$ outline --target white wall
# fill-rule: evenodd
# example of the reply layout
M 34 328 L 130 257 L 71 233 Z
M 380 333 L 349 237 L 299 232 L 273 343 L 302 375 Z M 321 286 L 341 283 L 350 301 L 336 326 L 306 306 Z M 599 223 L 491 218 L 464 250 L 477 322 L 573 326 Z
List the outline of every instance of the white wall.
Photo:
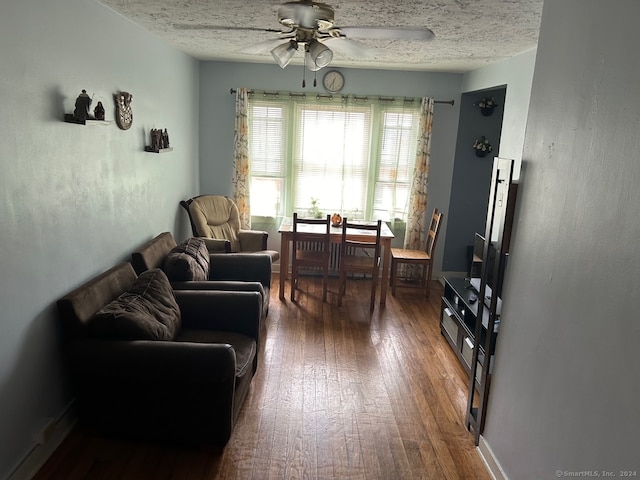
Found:
M 640 5 L 636 0 L 565 0 L 561 2 L 545 2 L 523 154 L 523 172 L 516 217 L 492 390 L 484 437 L 510 479 L 564 478 L 565 473 L 607 470 L 619 479 L 623 470 L 640 471 L 640 410 L 637 405 L 640 392 L 637 343 L 640 327 L 636 306 L 640 303 L 640 291 L 634 281 L 640 267 L 640 217 L 636 214 L 640 203 L 640 96 L 638 90 L 640 60 L 638 56 Z
M 187 222 L 178 201 L 197 192 L 198 63 L 173 49 L 96 2 L 83 0 L 4 0 L 0 5 L 0 98 L 2 105 L 0 120 L 0 267 L 2 278 L 0 300 L 0 478 L 5 478 L 33 447 L 33 436 L 48 418 L 58 418 L 72 399 L 61 363 L 55 301 L 76 286 L 119 261 L 127 260 L 133 249 L 159 232 L 171 229 L 179 238 L 187 235 Z M 62 122 L 64 112 L 72 113 L 75 99 L 83 88 L 105 104 L 108 120 L 114 121 L 112 93 L 121 90 L 132 92 L 134 120 L 131 129 L 123 132 L 116 125 L 82 126 Z M 167 127 L 175 152 L 162 155 L 143 153 L 150 128 Z
M 233 121 L 235 96 L 229 94 L 230 88 L 243 87 L 274 91 L 286 91 L 314 93 L 325 93 L 321 86 L 322 71 L 318 72 L 318 87 L 312 87 L 313 73 L 306 71 L 306 89 L 301 88 L 303 66 L 288 66 L 285 70 L 274 64 L 248 64 L 221 62 L 206 62 L 201 64 L 200 92 L 201 106 L 200 129 L 200 184 L 202 193 L 232 194 L 231 182 L 233 167 Z M 438 100 L 455 100 L 455 105 L 435 104 L 429 183 L 428 210 L 437 207 L 447 215 L 455 149 L 462 75 L 452 74 L 417 72 L 398 72 L 382 70 L 341 69 L 345 77 L 345 87 L 342 93 L 364 95 L 430 96 Z M 445 234 L 441 234 L 434 264 L 436 272 L 441 270 Z M 270 231 L 269 240 L 270 248 L 279 249 L 279 234 Z

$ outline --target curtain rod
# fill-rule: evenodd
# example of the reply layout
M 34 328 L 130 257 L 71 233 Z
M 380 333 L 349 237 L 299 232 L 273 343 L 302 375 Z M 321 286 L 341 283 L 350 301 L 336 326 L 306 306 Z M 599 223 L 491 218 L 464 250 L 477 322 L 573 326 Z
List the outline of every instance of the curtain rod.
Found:
M 304 93 L 279 92 L 264 92 L 265 94 L 277 96 L 281 93 L 285 96 L 287 94 L 292 97 L 304 97 L 307 95 Z M 434 100 L 434 104 L 448 104 L 454 106 L 455 100 L 451 100 Z M 325 98 L 332 98 L 332 95 L 318 94 L 316 95 Z M 235 94 L 237 90 L 233 88 L 230 89 L 230 94 Z M 386 100 L 390 97 L 384 97 L 380 96 L 379 99 L 382 100 Z M 253 94 L 253 90 L 248 90 L 248 94 Z M 355 97 L 361 99 L 365 99 L 368 97 Z

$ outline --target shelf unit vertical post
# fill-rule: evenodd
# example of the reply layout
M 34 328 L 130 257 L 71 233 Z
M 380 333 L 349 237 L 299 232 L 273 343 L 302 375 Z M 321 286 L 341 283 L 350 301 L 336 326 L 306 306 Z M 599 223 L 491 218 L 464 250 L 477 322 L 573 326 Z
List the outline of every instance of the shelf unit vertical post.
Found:
M 478 309 L 475 327 L 475 339 L 470 369 L 466 422 L 467 429 L 473 430 L 476 446 L 484 428 L 489 394 L 496 338 L 495 334 L 499 323 L 498 300 L 501 295 L 504 275 L 510 240 L 510 236 L 517 185 L 513 183 L 514 160 L 495 157 L 494 162 L 485 231 L 480 287 L 478 294 Z M 480 358 L 481 337 L 483 326 L 484 309 L 488 309 L 488 318 L 484 343 L 484 358 Z M 477 380 L 479 361 L 483 362 L 479 380 Z M 491 295 L 487 299 L 488 285 L 491 285 Z M 489 255 L 491 248 L 496 253 L 492 256 Z M 484 302 L 489 299 L 488 305 Z

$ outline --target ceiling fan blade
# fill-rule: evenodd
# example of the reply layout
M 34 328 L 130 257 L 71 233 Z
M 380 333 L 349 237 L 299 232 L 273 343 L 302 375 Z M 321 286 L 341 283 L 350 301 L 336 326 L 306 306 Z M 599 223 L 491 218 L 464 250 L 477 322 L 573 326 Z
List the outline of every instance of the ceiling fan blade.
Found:
M 322 43 L 329 44 L 330 48 L 339 53 L 353 58 L 370 58 L 374 56 L 374 52 L 371 48 L 360 42 L 343 37 L 329 37 L 322 40 Z
M 226 26 L 219 25 L 201 24 L 185 24 L 175 23 L 172 25 L 175 30 L 210 30 L 233 31 L 253 31 L 268 32 L 281 33 L 285 34 L 288 33 L 292 33 L 289 31 L 284 31 L 280 29 L 264 28 L 248 27 Z
M 430 40 L 435 37 L 434 33 L 429 28 L 423 27 L 379 27 L 375 26 L 357 27 L 337 27 L 343 35 L 351 38 L 366 39 L 387 39 L 416 40 L 425 41 Z
M 286 41 L 289 39 L 285 37 L 279 37 L 281 38 L 272 39 L 261 42 L 244 47 L 236 52 L 239 53 L 253 55 L 260 55 L 270 53 L 272 49 Z

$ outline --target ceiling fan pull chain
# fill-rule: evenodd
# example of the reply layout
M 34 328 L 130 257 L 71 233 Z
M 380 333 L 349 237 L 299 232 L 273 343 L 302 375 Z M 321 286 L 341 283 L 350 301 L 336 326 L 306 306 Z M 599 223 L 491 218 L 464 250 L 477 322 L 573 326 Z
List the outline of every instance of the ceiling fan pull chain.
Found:
M 307 57 L 303 58 L 303 75 L 302 88 L 305 88 L 306 86 L 305 75 L 306 77 L 306 58 Z

